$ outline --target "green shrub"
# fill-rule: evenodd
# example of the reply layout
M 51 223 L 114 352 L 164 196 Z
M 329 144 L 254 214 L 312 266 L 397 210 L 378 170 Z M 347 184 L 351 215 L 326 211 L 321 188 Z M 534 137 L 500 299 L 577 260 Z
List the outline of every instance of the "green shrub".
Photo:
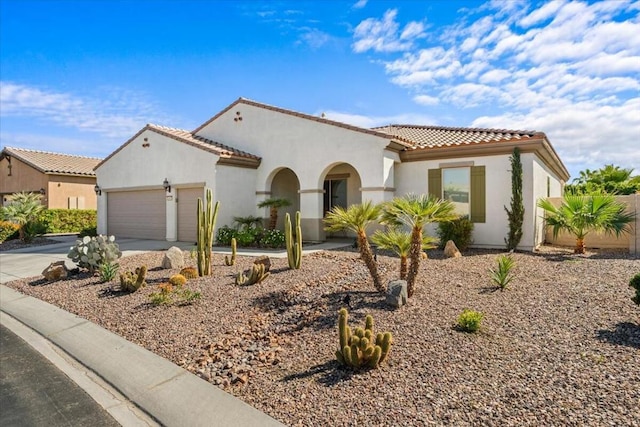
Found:
M 82 229 L 78 234 L 78 238 L 82 238 L 86 236 L 92 237 L 96 237 L 98 235 L 97 232 L 97 228 L 98 227 L 94 226 L 93 227 L 89 227 Z
M 268 229 L 263 231 L 260 241 L 260 245 L 264 247 L 275 248 L 281 248 L 285 247 L 285 233 L 279 230 L 272 229 L 272 230 Z
M 154 292 L 149 295 L 150 301 L 153 305 L 170 305 L 175 303 L 177 305 L 187 305 L 191 304 L 202 297 L 201 293 L 196 291 L 192 291 L 188 289 L 176 288 L 171 284 L 166 282 L 158 285 L 158 292 Z
M 501 255 L 498 259 L 498 266 L 496 270 L 490 269 L 491 277 L 492 281 L 502 290 L 506 289 L 508 285 L 513 279 L 514 277 L 511 273 L 511 269 L 515 266 L 515 262 L 510 256 L 506 255 Z
M 234 229 L 225 225 L 217 230 L 216 241 L 217 245 L 223 246 L 227 246 L 231 244 L 231 239 L 236 237 L 237 231 Z
M 238 231 L 235 236 L 238 246 L 242 247 L 253 246 L 257 244 L 260 240 L 260 237 L 262 233 L 262 229 L 254 228 L 249 228 Z
M 438 229 L 437 234 L 440 241 L 440 247 L 442 250 L 448 240 L 452 240 L 461 252 L 467 249 L 472 242 L 472 237 L 474 225 L 467 216 L 462 216 L 457 219 L 449 222 L 442 222 L 438 224 Z
M 84 230 L 97 227 L 97 210 L 71 209 L 46 209 L 40 213 L 38 219 L 46 225 L 47 233 L 79 233 Z
M 636 291 L 636 295 L 631 299 L 638 305 L 640 305 L 640 273 L 638 273 L 629 281 L 629 286 L 635 289 Z
M 39 237 L 47 233 L 47 225 L 39 221 L 30 221 L 25 224 L 23 228 L 24 236 L 24 241 L 28 243 L 32 241 L 34 238 Z
M 115 278 L 118 272 L 119 268 L 119 264 L 112 262 L 105 262 L 100 265 L 99 270 L 100 280 L 103 282 L 109 282 Z
M 75 245 L 71 247 L 67 257 L 69 258 L 81 268 L 86 268 L 92 273 L 104 263 L 108 263 L 116 261 L 122 255 L 119 249 L 119 245 L 115 241 L 115 237 L 100 235 L 96 237 L 85 236 L 81 239 L 77 240 Z
M 4 221 L 0 220 L 0 243 L 5 241 L 14 239 L 18 238 L 18 231 L 20 227 L 16 224 L 8 221 Z
M 457 325 L 460 330 L 467 332 L 474 333 L 479 330 L 482 321 L 484 317 L 484 314 L 473 310 L 465 309 L 459 316 L 457 320 Z

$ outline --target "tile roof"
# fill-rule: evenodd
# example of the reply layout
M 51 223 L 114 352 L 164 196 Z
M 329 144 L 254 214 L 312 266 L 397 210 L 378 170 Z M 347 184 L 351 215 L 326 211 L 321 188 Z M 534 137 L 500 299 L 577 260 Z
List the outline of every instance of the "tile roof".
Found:
M 80 156 L 25 149 L 12 147 L 5 147 L 2 151 L 2 157 L 13 157 L 29 165 L 43 173 L 57 175 L 70 175 L 95 176 L 94 167 L 103 159 L 97 158 Z
M 373 130 L 391 135 L 412 142 L 414 149 L 425 148 L 435 148 L 477 144 L 480 143 L 492 143 L 504 141 L 525 140 L 533 138 L 544 138 L 544 134 L 540 132 L 499 129 L 465 128 L 455 127 L 428 126 L 409 125 L 390 125 L 373 128 Z

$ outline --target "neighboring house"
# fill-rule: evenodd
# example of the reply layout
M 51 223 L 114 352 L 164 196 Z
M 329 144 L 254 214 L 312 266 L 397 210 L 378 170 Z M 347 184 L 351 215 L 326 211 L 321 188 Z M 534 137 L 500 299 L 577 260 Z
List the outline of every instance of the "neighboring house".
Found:
M 46 208 L 77 209 L 96 209 L 96 195 L 94 188 L 96 181 L 94 169 L 102 159 L 39 151 L 9 147 L 5 147 L 0 154 L 0 194 L 3 205 L 10 204 L 12 194 L 20 192 L 30 192 L 39 193 L 43 196 L 41 201 Z
M 203 196 L 205 186 L 214 190 L 214 199 L 221 203 L 217 226 L 232 225 L 234 216 L 258 215 L 268 218 L 268 209 L 258 209 L 255 205 L 268 197 L 286 197 L 294 203 L 282 212 L 300 210 L 304 240 L 322 240 L 326 238 L 322 221 L 325 213 L 335 205 L 346 206 L 368 200 L 378 203 L 409 193 L 430 193 L 453 200 L 461 214 L 469 214 L 475 224 L 474 241 L 476 247 L 502 248 L 509 228 L 504 206 L 509 206 L 511 194 L 510 154 L 519 146 L 523 163 L 525 219 L 520 249 L 532 249 L 543 241 L 544 233 L 535 202 L 541 197 L 560 196 L 569 174 L 544 134 L 539 132 L 398 125 L 365 129 L 240 98 L 192 132 L 148 124 L 95 168 L 101 191 L 98 201 L 98 231 L 118 236 L 187 241 L 196 241 L 196 199 Z

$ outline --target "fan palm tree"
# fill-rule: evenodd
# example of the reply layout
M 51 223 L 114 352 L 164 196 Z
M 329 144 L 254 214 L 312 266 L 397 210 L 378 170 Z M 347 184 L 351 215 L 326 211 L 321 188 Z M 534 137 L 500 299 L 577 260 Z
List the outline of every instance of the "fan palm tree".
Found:
M 263 201 L 258 204 L 258 208 L 270 207 L 270 216 L 269 229 L 272 230 L 276 228 L 278 216 L 278 209 L 284 207 L 290 206 L 291 202 L 287 199 L 283 198 L 270 198 Z
M 451 201 L 443 200 L 433 196 L 411 194 L 404 197 L 395 199 L 385 204 L 382 218 L 384 223 L 392 225 L 405 225 L 411 229 L 411 238 L 409 255 L 410 263 L 406 278 L 408 296 L 411 297 L 415 291 L 415 284 L 421 258 L 423 241 L 423 228 L 428 224 L 434 222 L 443 222 L 455 220 L 458 216 L 455 212 L 455 207 Z
M 33 192 L 20 192 L 12 195 L 11 200 L 11 204 L 3 208 L 3 217 L 7 220 L 15 223 L 19 225 L 19 237 L 23 242 L 25 239 L 25 226 L 30 222 L 35 220 L 44 209 L 44 207 L 41 203 L 41 195 Z
M 577 195 L 565 194 L 562 202 L 559 207 L 554 206 L 548 199 L 541 199 L 537 205 L 545 211 L 545 226 L 552 227 L 554 237 L 558 236 L 559 232 L 563 230 L 577 237 L 574 253 L 579 254 L 585 253 L 585 236 L 592 231 L 600 231 L 618 236 L 631 230 L 629 225 L 635 218 L 635 214 L 625 212 L 625 204 L 616 201 L 614 196 L 601 194 L 587 195 Z
M 382 209 L 377 205 L 373 205 L 371 200 L 363 203 L 352 205 L 348 209 L 336 206 L 327 214 L 324 220 L 325 224 L 325 230 L 332 232 L 346 230 L 356 233 L 358 246 L 361 257 L 368 269 L 373 280 L 375 288 L 382 293 L 387 292 L 383 284 L 377 269 L 377 265 L 372 252 L 366 233 L 367 228 L 378 221 Z
M 371 238 L 372 242 L 380 248 L 393 251 L 400 259 L 400 280 L 406 280 L 408 265 L 407 261 L 411 246 L 411 234 L 407 232 L 401 231 L 397 226 L 383 231 L 379 230 L 374 233 Z M 431 249 L 437 247 L 436 243 L 437 239 L 430 236 L 423 236 L 421 250 Z

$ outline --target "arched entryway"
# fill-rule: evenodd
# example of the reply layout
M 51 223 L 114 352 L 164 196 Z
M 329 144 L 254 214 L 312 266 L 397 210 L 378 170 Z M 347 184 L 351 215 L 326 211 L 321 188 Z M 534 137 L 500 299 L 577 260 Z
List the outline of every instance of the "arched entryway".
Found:
M 351 205 L 362 203 L 361 182 L 360 175 L 354 167 L 346 163 L 339 163 L 331 166 L 326 170 L 322 178 L 323 198 L 323 212 L 326 213 L 336 206 L 346 208 Z
M 291 201 L 291 206 L 280 208 L 278 211 L 278 219 L 276 228 L 282 230 L 284 227 L 284 221 L 285 213 L 289 213 L 293 217 L 296 211 L 300 211 L 300 198 L 299 194 L 300 188 L 300 182 L 294 171 L 288 168 L 283 168 L 273 172 L 270 186 L 268 186 L 269 190 L 263 199 L 274 198 L 283 198 Z

